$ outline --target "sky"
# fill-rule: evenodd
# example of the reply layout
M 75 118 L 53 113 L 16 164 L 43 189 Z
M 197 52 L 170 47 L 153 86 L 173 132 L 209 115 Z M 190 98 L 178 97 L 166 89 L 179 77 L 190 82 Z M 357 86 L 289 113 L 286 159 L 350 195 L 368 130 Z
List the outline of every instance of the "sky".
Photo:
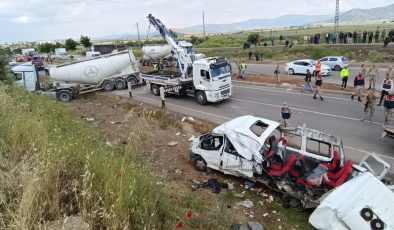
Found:
M 149 13 L 160 19 L 168 28 L 182 28 L 202 24 L 202 11 L 205 11 L 205 23 L 210 24 L 231 23 L 258 18 L 273 18 L 284 15 L 291 14 L 326 15 L 334 15 L 335 9 L 335 0 L 188 0 L 66 0 L 0 0 L 0 42 L 48 40 L 55 39 L 78 38 L 83 34 L 94 38 L 113 34 L 136 33 L 136 23 L 139 23 L 141 36 L 146 36 L 148 25 L 146 17 Z M 394 3 L 394 0 L 340 0 L 340 11 L 344 12 L 354 8 L 370 8 L 384 6 Z

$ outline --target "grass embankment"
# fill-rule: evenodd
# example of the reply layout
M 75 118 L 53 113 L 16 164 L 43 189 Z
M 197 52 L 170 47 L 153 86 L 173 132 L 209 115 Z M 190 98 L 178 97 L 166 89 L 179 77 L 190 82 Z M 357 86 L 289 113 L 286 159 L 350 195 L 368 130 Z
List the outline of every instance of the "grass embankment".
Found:
M 203 53 L 207 56 L 221 56 L 235 60 L 243 58 L 244 60 L 248 60 L 248 52 L 253 52 L 252 60 L 255 60 L 254 53 L 262 51 L 263 53 L 263 58 L 278 61 L 291 61 L 293 60 L 310 58 L 315 59 L 321 58 L 325 56 L 336 55 L 341 55 L 346 57 L 350 60 L 354 60 L 360 62 L 364 62 L 366 61 L 378 63 L 383 62 L 394 62 L 393 48 L 392 46 L 385 48 L 380 48 L 364 46 L 363 47 L 349 46 L 330 46 L 308 45 L 306 46 L 296 46 L 289 49 L 284 49 L 283 46 L 267 47 L 254 47 L 250 49 L 234 48 L 221 48 L 201 49 L 197 49 L 197 52 Z
M 107 144 L 105 138 L 74 115 L 72 111 L 63 104 L 47 97 L 27 93 L 21 89 L 0 85 L 0 229 L 35 229 L 66 216 L 73 215 L 81 215 L 91 228 L 110 229 L 171 229 L 175 224 L 178 208 L 174 202 L 167 198 L 168 194 L 164 186 L 159 186 L 149 167 L 139 157 L 143 150 L 140 143 L 144 143 L 145 130 L 143 123 L 137 124 L 131 130 L 128 143 L 121 147 L 112 147 Z

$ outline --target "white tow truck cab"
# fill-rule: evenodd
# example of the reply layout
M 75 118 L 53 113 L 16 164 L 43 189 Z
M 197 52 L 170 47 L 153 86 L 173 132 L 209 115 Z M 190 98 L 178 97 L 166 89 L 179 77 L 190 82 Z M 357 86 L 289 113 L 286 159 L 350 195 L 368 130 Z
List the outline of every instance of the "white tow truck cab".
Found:
M 183 42 L 177 41 L 161 21 L 150 14 L 147 17 L 151 25 L 155 27 L 165 39 L 171 48 L 171 52 L 177 61 L 178 71 L 157 70 L 146 73 L 142 73 L 142 79 L 149 84 L 151 90 L 154 95 L 159 96 L 159 88 L 164 87 L 166 94 L 174 94 L 191 96 L 195 98 L 199 104 L 205 105 L 208 102 L 216 102 L 224 100 L 231 96 L 231 70 L 230 63 L 224 58 L 216 57 L 206 58 L 201 54 L 194 54 L 194 51 L 190 49 L 188 51 L 187 47 L 192 48 L 192 44 L 189 46 Z

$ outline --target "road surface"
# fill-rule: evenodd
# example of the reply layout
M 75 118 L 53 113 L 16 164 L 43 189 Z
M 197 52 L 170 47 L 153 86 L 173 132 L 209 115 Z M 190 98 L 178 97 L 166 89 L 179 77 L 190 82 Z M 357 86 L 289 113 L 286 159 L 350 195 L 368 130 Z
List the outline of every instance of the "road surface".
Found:
M 247 73 L 260 74 L 268 74 L 273 75 L 276 65 L 274 64 L 247 64 Z M 331 83 L 337 84 L 341 84 L 342 82 L 339 71 L 336 71 L 332 70 L 331 75 L 327 77 L 324 77 L 324 81 Z M 361 68 L 353 67 L 349 67 L 350 77 L 349 75 L 348 84 L 349 86 L 353 86 L 354 76 L 355 76 L 359 73 L 360 69 Z M 379 68 L 379 73 L 380 79 L 378 79 L 376 84 L 376 88 L 380 90 L 381 85 L 387 71 L 387 69 L 385 68 Z M 287 75 L 287 74 L 284 70 L 285 63 L 284 63 L 280 65 L 281 73 L 281 75 Z M 233 71 L 237 71 L 237 67 L 236 65 L 232 63 L 232 67 Z M 291 75 L 291 76 L 300 78 L 304 78 L 304 75 Z M 370 84 L 369 83 L 367 79 L 366 81 L 366 85 Z M 367 66 L 367 71 L 369 67 L 370 66 Z
M 360 121 L 363 109 L 363 103 L 356 101 L 351 101 L 348 96 L 332 94 L 322 94 L 326 101 L 313 100 L 311 94 L 303 94 L 296 90 L 271 88 L 260 86 L 254 86 L 246 84 L 234 84 L 233 89 L 234 95 L 229 99 L 219 103 L 202 106 L 197 103 L 193 98 L 171 96 L 166 99 L 166 105 L 169 110 L 197 118 L 204 119 L 215 123 L 220 124 L 236 117 L 249 114 L 273 120 L 280 121 L 280 114 L 279 110 L 282 103 L 287 102 L 293 109 L 293 115 L 289 122 L 291 126 L 302 125 L 305 123 L 307 127 L 318 130 L 338 136 L 342 138 L 347 156 L 357 161 L 361 160 L 367 153 L 375 153 L 391 164 L 394 164 L 394 140 L 390 139 L 382 140 L 379 139 L 382 132 L 382 125 L 384 117 L 382 107 L 376 107 L 375 122 L 364 121 Z M 147 86 L 142 88 L 133 89 L 133 99 L 146 103 L 161 106 L 160 98 L 152 95 Z M 128 90 L 123 91 L 114 91 L 113 93 L 119 96 L 128 97 Z

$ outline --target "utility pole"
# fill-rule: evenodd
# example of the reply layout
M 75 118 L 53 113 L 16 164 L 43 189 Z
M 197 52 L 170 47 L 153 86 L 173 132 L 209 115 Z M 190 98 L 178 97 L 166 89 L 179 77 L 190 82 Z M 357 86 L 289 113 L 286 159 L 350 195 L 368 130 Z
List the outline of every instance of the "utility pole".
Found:
M 335 32 L 338 33 L 339 21 L 339 0 L 336 0 L 336 5 L 335 14 L 334 29 Z
M 202 14 L 203 24 L 203 35 L 205 41 L 206 39 L 205 24 L 205 14 L 203 10 Z
M 139 25 L 137 21 L 136 23 L 137 31 L 138 39 L 138 43 L 140 40 L 140 36 L 139 29 Z

